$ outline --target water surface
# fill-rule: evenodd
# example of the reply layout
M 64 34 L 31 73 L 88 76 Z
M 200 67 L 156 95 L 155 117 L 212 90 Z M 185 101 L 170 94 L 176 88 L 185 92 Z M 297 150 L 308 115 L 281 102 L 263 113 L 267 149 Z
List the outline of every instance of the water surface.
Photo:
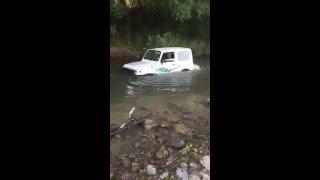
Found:
M 110 114 L 111 124 L 120 124 L 128 120 L 128 112 L 134 107 L 145 107 L 150 109 L 153 111 L 161 113 L 168 109 L 168 103 L 172 102 L 173 103 L 180 104 L 197 112 L 197 107 L 194 102 L 207 100 L 210 95 L 210 56 L 202 56 L 200 57 L 194 57 L 194 63 L 200 66 L 200 70 L 196 71 L 178 72 L 174 73 L 162 74 L 158 76 L 142 76 L 134 77 L 130 76 L 121 70 L 122 65 L 127 61 L 115 61 L 111 60 L 110 65 Z M 209 113 L 203 112 L 205 116 Z

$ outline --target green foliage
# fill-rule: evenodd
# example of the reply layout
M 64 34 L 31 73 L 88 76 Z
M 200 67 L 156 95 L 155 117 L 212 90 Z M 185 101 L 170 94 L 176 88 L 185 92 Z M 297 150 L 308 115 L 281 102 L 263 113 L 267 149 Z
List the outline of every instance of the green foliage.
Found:
M 200 20 L 203 16 L 204 17 L 210 16 L 210 7 L 208 3 L 206 2 L 198 1 L 200 2 L 195 3 L 194 8 L 193 8 L 196 15 Z
M 130 8 L 129 5 L 121 3 L 111 3 L 111 20 L 119 20 L 125 16 L 131 9 L 131 5 L 138 6 L 148 12 L 149 12 L 150 16 L 167 16 L 171 17 L 173 21 L 179 22 L 183 22 L 195 18 L 201 19 L 204 17 L 210 16 L 210 12 L 209 1 L 205 0 L 130 0 Z
M 147 48 L 162 47 L 188 47 L 192 49 L 193 53 L 195 56 L 200 55 L 205 52 L 208 48 L 208 44 L 204 41 L 199 40 L 195 39 L 194 40 L 190 39 L 183 38 L 177 35 L 173 35 L 175 34 L 168 32 L 160 35 L 156 35 L 152 36 L 153 35 L 148 36 L 147 43 L 146 41 Z
M 128 12 L 128 8 L 125 6 L 121 4 L 112 4 L 111 7 L 111 20 L 117 21 L 118 20 L 119 20 L 125 16 Z
M 172 1 L 173 0 L 159 0 L 161 1 L 157 0 L 144 0 L 144 5 L 142 6 L 148 10 L 156 11 L 168 9 L 168 7 L 171 7 Z
M 117 43 L 118 41 L 118 44 L 121 40 L 118 32 L 116 28 L 117 27 L 111 26 L 110 27 L 110 37 L 111 43 Z
M 174 19 L 179 22 L 183 22 L 184 21 L 192 18 L 192 9 L 194 2 L 193 0 L 187 0 L 187 2 L 182 3 L 177 0 L 173 0 L 174 4 L 172 8 L 171 6 L 171 15 L 173 18 Z
M 164 47 L 175 46 L 188 47 L 192 49 L 194 55 L 199 55 L 205 52 L 209 52 L 208 50 L 210 46 L 208 42 L 209 36 L 209 27 L 207 21 L 210 14 L 209 0 L 130 0 L 130 4 L 128 4 L 123 0 L 116 1 L 110 1 L 111 5 L 111 11 L 110 42 L 114 45 L 120 46 L 129 50 L 131 54 L 137 55 L 142 53 L 144 48 Z

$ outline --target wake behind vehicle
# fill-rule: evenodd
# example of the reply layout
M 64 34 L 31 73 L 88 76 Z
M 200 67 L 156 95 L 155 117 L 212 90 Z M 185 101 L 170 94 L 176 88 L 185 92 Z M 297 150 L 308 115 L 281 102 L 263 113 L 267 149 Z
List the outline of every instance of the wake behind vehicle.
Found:
M 192 52 L 190 48 L 176 47 L 163 47 L 165 48 L 160 48 L 148 49 L 145 54 L 141 61 L 133 62 L 124 64 L 123 68 L 130 73 L 136 75 L 147 75 L 152 74 L 150 75 L 165 73 L 176 72 L 190 70 L 199 69 L 199 67 L 193 63 L 193 59 Z

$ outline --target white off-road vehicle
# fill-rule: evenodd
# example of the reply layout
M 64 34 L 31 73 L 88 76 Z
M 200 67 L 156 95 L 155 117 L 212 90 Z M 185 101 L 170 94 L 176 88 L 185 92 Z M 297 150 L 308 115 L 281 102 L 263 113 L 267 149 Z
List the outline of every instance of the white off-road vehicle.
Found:
M 123 68 L 130 73 L 136 75 L 147 75 L 152 74 L 150 75 L 165 73 L 183 71 L 190 70 L 199 69 L 199 67 L 193 63 L 193 59 L 192 52 L 190 48 L 176 47 L 163 47 L 165 48 L 160 48 L 148 49 L 145 54 L 142 60 L 140 61 L 124 64 Z

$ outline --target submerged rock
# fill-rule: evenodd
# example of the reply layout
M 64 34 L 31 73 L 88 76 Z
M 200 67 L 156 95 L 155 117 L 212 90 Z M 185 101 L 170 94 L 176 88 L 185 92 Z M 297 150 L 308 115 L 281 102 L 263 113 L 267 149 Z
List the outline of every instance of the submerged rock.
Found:
M 147 174 L 150 175 L 156 175 L 156 171 L 157 172 L 155 167 L 152 165 L 148 165 L 147 168 Z
M 185 145 L 185 144 L 184 140 L 181 139 L 177 137 L 171 137 L 170 142 L 170 147 L 171 147 L 178 150 L 182 149 Z
M 176 170 L 176 174 L 179 179 L 184 180 L 188 180 L 188 174 L 186 169 L 184 168 L 177 168 Z
M 206 170 L 210 170 L 210 156 L 207 155 L 205 156 L 200 159 L 200 163 L 201 163 L 203 167 L 205 167 Z
M 158 123 L 157 123 L 151 119 L 147 119 L 144 121 L 144 125 L 145 129 L 148 129 L 149 130 L 153 128 L 158 126 Z

